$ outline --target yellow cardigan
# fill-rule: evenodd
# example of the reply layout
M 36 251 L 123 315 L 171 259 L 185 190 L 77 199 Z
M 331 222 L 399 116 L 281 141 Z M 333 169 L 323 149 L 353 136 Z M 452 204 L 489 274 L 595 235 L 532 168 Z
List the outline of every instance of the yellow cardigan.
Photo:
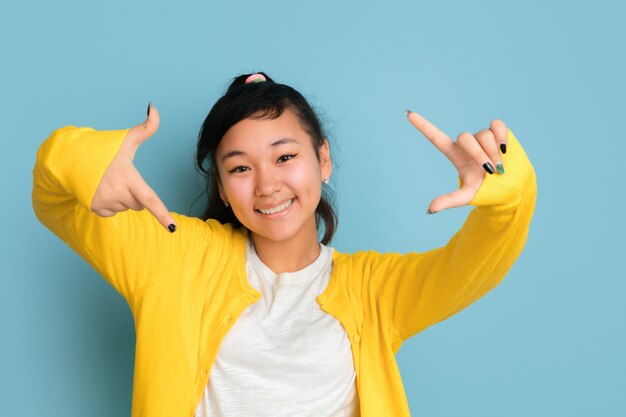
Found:
M 33 208 L 39 220 L 95 268 L 127 301 L 133 314 L 136 331 L 136 348 L 132 406 L 132 417 L 192 417 L 206 385 L 222 339 L 246 307 L 259 299 L 260 294 L 248 284 L 244 265 L 245 231 L 211 220 L 205 221 L 173 213 L 179 229 L 171 235 L 146 211 L 126 211 L 107 218 L 97 216 L 90 209 L 91 201 L 102 176 L 123 142 L 128 130 L 100 131 L 69 126 L 55 131 L 40 147 L 33 173 Z M 427 252 L 402 254 L 368 251 L 346 254 L 335 251 L 331 279 L 327 288 L 316 300 L 322 309 L 340 321 L 351 340 L 362 417 L 394 416 L 407 417 L 410 413 L 395 355 L 403 342 L 424 329 L 458 312 L 484 295 L 501 281 L 521 252 L 526 241 L 536 198 L 536 177 L 532 166 L 519 142 L 509 130 L 508 152 L 502 156 L 506 174 L 487 175 L 471 204 L 475 206 L 462 227 L 445 246 Z

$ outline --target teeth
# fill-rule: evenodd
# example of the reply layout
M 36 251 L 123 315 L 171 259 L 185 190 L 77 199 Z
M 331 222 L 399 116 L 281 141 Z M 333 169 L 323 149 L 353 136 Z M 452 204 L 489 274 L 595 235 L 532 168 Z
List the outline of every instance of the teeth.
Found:
M 287 208 L 292 204 L 293 200 L 294 199 L 290 199 L 290 200 L 283 204 L 272 209 L 268 210 L 258 210 L 264 214 L 274 214 L 279 212 Z

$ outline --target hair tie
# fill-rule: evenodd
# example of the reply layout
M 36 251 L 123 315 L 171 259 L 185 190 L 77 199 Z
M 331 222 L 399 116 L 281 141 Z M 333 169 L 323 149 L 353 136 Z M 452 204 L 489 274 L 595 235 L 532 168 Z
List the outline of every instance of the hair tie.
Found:
M 252 83 L 264 82 L 268 80 L 266 78 L 263 74 L 257 73 L 249 75 L 245 81 L 245 84 Z

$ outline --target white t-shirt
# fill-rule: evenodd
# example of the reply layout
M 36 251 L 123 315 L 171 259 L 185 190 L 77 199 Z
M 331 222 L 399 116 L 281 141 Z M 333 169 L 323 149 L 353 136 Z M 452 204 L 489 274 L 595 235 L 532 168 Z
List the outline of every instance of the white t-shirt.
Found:
M 327 288 L 332 268 L 332 248 L 322 245 L 320 255 L 312 264 L 296 272 L 276 274 L 259 259 L 249 239 L 245 254 L 248 282 L 261 293 L 260 299 L 245 310 L 224 338 L 210 373 L 210 377 L 194 417 L 281 417 L 356 417 L 360 415 L 355 370 L 349 338 L 340 322 L 320 308 L 315 299 Z

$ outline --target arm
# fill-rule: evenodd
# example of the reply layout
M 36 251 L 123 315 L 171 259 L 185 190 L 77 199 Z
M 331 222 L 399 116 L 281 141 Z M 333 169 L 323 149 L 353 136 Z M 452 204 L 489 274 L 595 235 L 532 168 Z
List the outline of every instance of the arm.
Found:
M 41 222 L 89 263 L 122 295 L 128 300 L 154 282 L 172 273 L 181 262 L 200 253 L 217 229 L 219 225 L 171 213 L 178 226 L 177 233 L 169 233 L 146 209 L 139 211 L 127 210 L 110 217 L 97 216 L 89 207 L 104 174 L 121 147 L 129 130 L 97 131 L 92 129 L 69 126 L 57 130 L 40 146 L 33 172 L 32 204 L 36 215 Z
M 508 134 L 508 152 L 502 155 L 507 172 L 502 175 L 487 175 L 470 204 L 476 207 L 470 213 L 462 227 L 445 246 L 424 253 L 394 254 L 379 255 L 372 265 L 372 273 L 379 281 L 378 300 L 389 315 L 390 323 L 401 342 L 430 326 L 445 319 L 471 304 L 496 286 L 504 277 L 520 254 L 526 242 L 537 193 L 535 172 L 523 149 L 509 129 Z

